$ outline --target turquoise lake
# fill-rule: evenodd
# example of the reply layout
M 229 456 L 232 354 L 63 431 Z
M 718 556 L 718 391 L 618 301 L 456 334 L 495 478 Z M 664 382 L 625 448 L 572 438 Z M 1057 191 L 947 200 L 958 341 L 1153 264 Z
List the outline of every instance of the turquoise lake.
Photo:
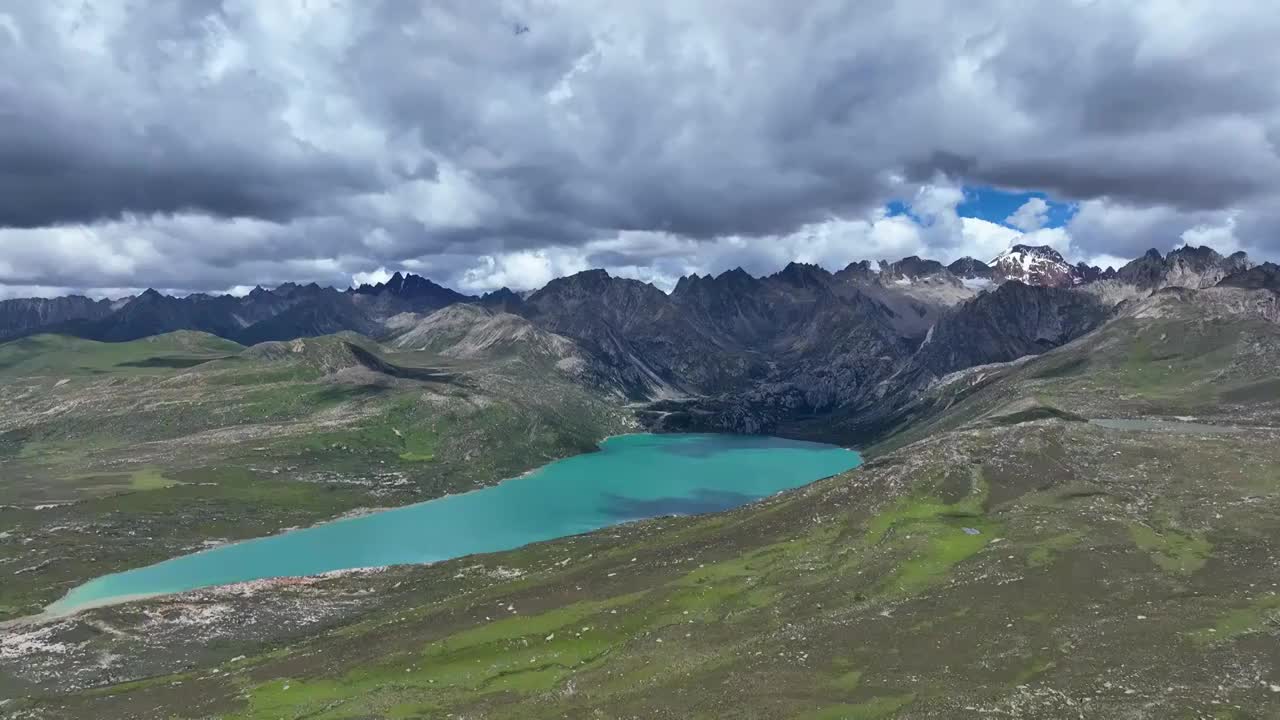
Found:
M 858 453 L 834 446 L 768 437 L 701 434 L 659 435 L 636 434 L 610 438 L 597 451 L 555 462 L 527 474 L 484 489 L 248 541 L 218 547 L 86 582 L 48 608 L 54 613 L 124 598 L 173 593 L 199 588 L 274 577 L 312 575 L 336 570 L 439 561 L 476 553 L 493 552 L 642 519 L 666 515 L 687 515 L 725 510 L 853 468 L 862 462 Z

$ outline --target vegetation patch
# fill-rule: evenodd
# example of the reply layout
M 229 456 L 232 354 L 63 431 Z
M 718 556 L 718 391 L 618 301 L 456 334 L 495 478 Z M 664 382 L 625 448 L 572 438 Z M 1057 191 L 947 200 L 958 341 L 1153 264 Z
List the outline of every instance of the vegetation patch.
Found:
M 569 674 L 590 665 L 644 623 L 644 614 L 628 608 L 626 615 L 619 612 L 643 596 L 641 592 L 594 602 L 580 602 L 532 617 L 516 615 L 498 619 L 427 645 L 420 653 L 403 653 L 376 665 L 361 667 L 336 680 L 277 680 L 251 688 L 245 718 L 271 718 L 283 716 L 348 717 L 395 708 L 394 716 L 411 717 L 476 695 L 501 692 L 530 693 L 549 690 Z M 495 605 L 494 613 L 508 614 L 512 611 Z
M 1046 538 L 1035 543 L 1028 554 L 1027 559 L 1028 566 L 1035 568 L 1044 567 L 1052 563 L 1056 556 L 1072 548 L 1082 540 L 1081 534 L 1077 532 L 1068 532 Z
M 1130 535 L 1137 546 L 1150 554 L 1154 562 L 1166 572 L 1183 575 L 1193 574 L 1205 565 L 1212 549 L 1212 544 L 1201 535 L 1184 534 L 1167 528 L 1161 532 L 1141 523 L 1129 523 Z
M 1224 642 L 1246 635 L 1262 632 L 1280 633 L 1280 595 L 1272 593 L 1256 599 L 1244 607 L 1231 610 L 1219 617 L 1212 627 L 1203 628 L 1192 633 L 1191 638 L 1198 643 L 1209 644 Z
M 161 472 L 155 469 L 149 468 L 134 472 L 130 477 L 129 488 L 135 491 L 142 491 L 163 489 L 171 487 L 177 484 L 177 482 L 164 476 Z
M 870 520 L 863 540 L 867 547 L 888 547 L 907 557 L 881 585 L 882 590 L 891 595 L 911 595 L 934 583 L 949 572 L 952 567 L 975 554 L 987 545 L 1000 525 L 986 516 L 983 507 L 988 495 L 988 488 L 980 471 L 974 468 L 970 493 L 959 502 L 947 503 L 930 496 L 905 498 Z
M 898 695 L 877 697 L 862 703 L 833 705 L 801 715 L 798 720 L 878 720 L 891 717 L 914 700 L 914 694 Z

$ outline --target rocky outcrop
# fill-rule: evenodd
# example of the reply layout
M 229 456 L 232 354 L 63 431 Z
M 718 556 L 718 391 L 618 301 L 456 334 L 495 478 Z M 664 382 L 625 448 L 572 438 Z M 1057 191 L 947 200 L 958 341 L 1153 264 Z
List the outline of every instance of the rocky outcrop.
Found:
M 1229 276 L 1249 269 L 1252 265 L 1244 252 L 1238 252 L 1225 257 L 1207 246 L 1194 247 L 1189 245 L 1172 251 L 1165 257 L 1156 249 L 1150 249 L 1141 257 L 1123 266 L 1116 274 L 1115 279 L 1119 282 L 1132 285 L 1140 289 L 1152 291 L 1168 287 L 1182 287 L 1196 289 L 1212 287 Z
M 1230 274 L 1219 281 L 1218 287 L 1234 287 L 1250 289 L 1267 289 L 1280 292 L 1280 265 L 1269 262 L 1265 262 L 1257 266 Z

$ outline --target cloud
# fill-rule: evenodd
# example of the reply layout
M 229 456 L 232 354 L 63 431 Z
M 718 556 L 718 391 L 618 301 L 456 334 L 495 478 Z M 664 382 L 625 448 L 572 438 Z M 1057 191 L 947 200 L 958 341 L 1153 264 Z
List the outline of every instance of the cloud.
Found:
M 1181 233 L 1179 238 L 1185 245 L 1200 246 L 1209 246 L 1225 254 L 1231 253 L 1242 249 L 1239 239 L 1235 236 L 1236 222 L 1234 216 L 1227 216 L 1224 221 L 1218 224 L 1200 224 Z
M 359 287 L 363 285 L 375 285 L 387 282 L 391 279 L 394 273 L 390 272 L 384 266 L 369 272 L 357 272 L 352 275 L 351 284 L 352 287 Z
M 821 2 L 798 9 L 765 0 L 724 5 L 673 0 L 604 4 L 565 0 L 506 0 L 503 4 L 332 0 L 320 2 L 49 0 L 7 5 L 0 20 L 0 223 L 0 283 L 9 287 L 221 289 L 299 279 L 346 286 L 357 273 L 417 268 L 460 288 L 526 284 L 583 266 L 601 265 L 663 284 L 682 274 L 742 266 L 764 272 L 794 258 L 834 265 L 862 257 L 993 255 L 1020 235 L 1047 232 L 1045 212 L 1031 201 L 1008 218 L 959 218 L 956 195 L 966 183 L 1040 192 L 1081 208 L 1065 229 L 1043 237 L 1085 258 L 1107 253 L 1128 256 L 1190 238 L 1231 242 L 1265 258 L 1280 254 L 1280 54 L 1280 17 L 1257 5 L 1165 0 L 1040 5 L 988 0 L 958 8 L 921 0 L 887 3 Z M 883 212 L 890 200 L 910 204 L 911 218 Z
M 1043 227 L 1048 219 L 1049 204 L 1043 199 L 1038 197 L 1032 197 L 1005 219 L 1006 224 L 1027 232 L 1035 231 Z

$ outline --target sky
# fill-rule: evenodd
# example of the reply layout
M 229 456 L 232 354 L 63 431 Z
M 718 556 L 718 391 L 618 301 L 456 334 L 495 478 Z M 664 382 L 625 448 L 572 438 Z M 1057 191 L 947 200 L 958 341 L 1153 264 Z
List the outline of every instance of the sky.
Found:
M 1151 247 L 1165 251 L 1189 242 L 1272 260 L 1280 255 L 1280 14 L 1262 4 L 1191 0 L 974 0 L 960 4 L 921 0 L 782 3 L 771 0 L 529 0 L 406 2 L 396 0 L 0 0 L 0 292 L 0 297 L 62 294 L 123 295 L 148 287 L 178 292 L 223 292 L 298 280 L 342 287 L 408 270 L 466 292 L 537 287 L 555 277 L 595 266 L 669 288 L 680 275 L 743 268 L 762 275 L 797 259 L 835 269 L 859 259 L 992 257 L 1016 242 L 1053 245 L 1070 260 L 1117 265 Z

